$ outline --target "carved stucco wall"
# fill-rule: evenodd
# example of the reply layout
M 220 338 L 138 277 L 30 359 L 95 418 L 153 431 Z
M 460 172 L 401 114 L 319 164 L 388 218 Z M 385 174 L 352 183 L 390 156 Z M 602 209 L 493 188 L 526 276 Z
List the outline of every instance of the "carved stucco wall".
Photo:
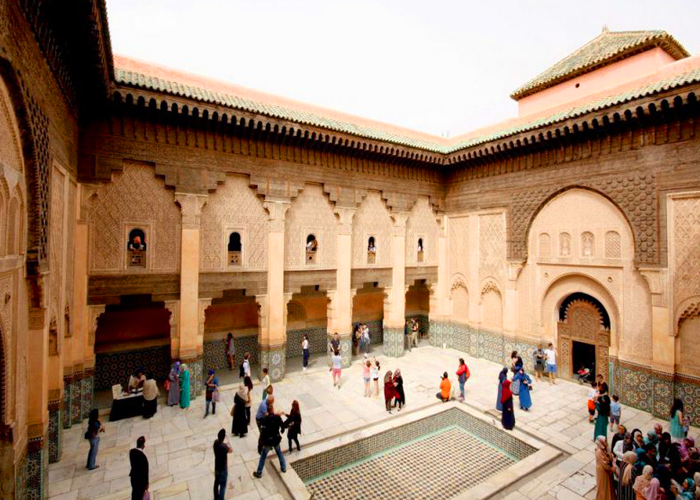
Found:
M 20 172 L 22 171 L 22 158 L 18 128 L 14 116 L 7 88 L 0 78 L 0 105 L 3 119 L 0 119 L 0 162 L 5 165 Z
M 677 344 L 677 359 L 679 359 L 677 370 L 682 373 L 695 376 L 700 376 L 700 366 L 697 361 L 700 357 L 700 342 L 697 341 L 700 339 L 700 316 L 696 315 L 682 321 L 680 325 L 678 334 L 679 340 Z
M 65 287 L 66 295 L 64 301 L 64 307 L 63 311 L 58 311 L 62 313 L 61 317 L 65 320 L 65 313 L 67 312 L 72 316 L 74 309 L 73 299 L 74 259 L 74 245 L 70 242 L 74 242 L 76 226 L 76 220 L 74 216 L 75 212 L 77 197 L 77 186 L 74 182 L 70 181 L 68 185 L 68 193 L 67 208 L 68 214 L 66 232 L 67 250 L 66 261 L 66 271 Z M 64 336 L 72 332 L 64 332 Z
M 673 248 L 674 304 L 674 310 L 685 300 L 695 295 L 700 295 L 700 194 L 672 200 L 674 221 Z
M 393 224 L 390 213 L 381 197 L 380 193 L 376 191 L 369 191 L 353 218 L 353 254 L 352 259 L 353 267 L 367 267 L 367 252 L 369 236 L 374 236 L 377 250 L 375 267 L 392 267 L 392 230 Z
M 179 270 L 180 224 L 180 210 L 175 202 L 174 192 L 165 188 L 164 181 L 156 177 L 152 166 L 131 162 L 125 162 L 123 172 L 114 173 L 111 182 L 100 185 L 90 203 L 89 217 L 90 221 L 90 269 L 92 273 L 105 272 L 114 272 L 126 269 L 126 238 L 125 225 L 147 225 L 148 230 L 147 242 L 149 266 L 150 270 L 156 272 L 173 272 Z
M 301 193 L 293 202 L 285 218 L 285 265 L 287 269 L 303 269 L 313 267 L 305 263 L 305 249 L 307 235 L 314 234 L 318 242 L 318 250 L 317 261 L 313 268 L 334 268 L 336 264 L 337 242 L 337 225 L 336 218 L 331 205 L 323 191 L 320 185 L 306 185 Z
M 484 214 L 479 216 L 479 280 L 480 282 L 489 277 L 494 277 L 501 287 L 503 283 L 506 253 L 505 228 L 505 217 L 501 212 L 496 214 Z
M 448 222 L 448 252 L 449 274 L 452 278 L 455 274 L 460 273 L 465 276 L 468 276 L 469 270 L 469 219 L 466 215 L 462 217 L 451 217 Z
M 435 213 L 434 213 L 427 197 L 419 197 L 411 210 L 410 215 L 407 221 L 406 242 L 406 266 L 415 266 L 417 263 L 417 253 L 418 239 L 423 238 L 424 259 L 423 264 L 430 265 L 437 265 L 438 232 L 439 230 Z
M 230 231 L 241 232 L 244 258 L 243 267 L 248 269 L 265 270 L 267 260 L 267 216 L 261 201 L 249 186 L 247 177 L 228 175 L 224 184 L 219 186 L 215 193 L 211 194 L 202 210 L 201 219 L 201 238 L 200 269 L 205 270 L 223 270 L 227 268 L 227 248 Z
M 51 290 L 49 313 L 49 321 L 57 320 L 59 347 L 62 342 L 63 322 L 59 321 L 63 315 L 58 313 L 64 309 L 62 302 L 63 298 L 62 288 L 64 275 L 63 262 L 63 249 L 65 230 L 65 218 L 66 176 L 54 165 L 52 172 L 51 201 L 50 238 L 51 244 L 49 249 L 50 253 L 50 270 Z

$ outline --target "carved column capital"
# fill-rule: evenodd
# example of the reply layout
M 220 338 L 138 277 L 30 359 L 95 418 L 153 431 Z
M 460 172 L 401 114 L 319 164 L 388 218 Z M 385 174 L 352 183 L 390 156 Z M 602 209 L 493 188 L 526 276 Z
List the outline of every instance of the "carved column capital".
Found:
M 410 212 L 391 212 L 391 217 L 394 223 L 392 233 L 395 236 L 406 236 L 406 225 Z
M 268 302 L 266 294 L 255 295 L 255 299 L 258 306 L 258 325 L 262 332 L 266 332 L 267 330 Z
M 336 206 L 334 209 L 335 214 L 338 215 L 338 234 L 352 235 L 352 223 L 353 217 L 356 211 L 356 207 Z
M 106 309 L 106 305 L 92 305 L 88 307 L 88 340 L 89 346 L 94 346 L 95 342 L 95 335 L 98 324 L 98 320 L 100 316 L 104 313 Z
M 639 272 L 646 281 L 649 287 L 652 299 L 652 305 L 656 307 L 669 307 L 668 292 L 668 268 L 644 268 L 640 267 Z
M 79 216 L 78 223 L 87 223 L 89 220 L 89 214 L 90 204 L 93 198 L 96 197 L 99 186 L 94 184 L 81 184 L 79 186 Z
M 267 212 L 269 224 L 269 230 L 272 232 L 284 232 L 285 228 L 285 220 L 286 214 L 291 206 L 291 202 L 288 200 L 273 200 L 266 200 L 263 205 Z
M 207 200 L 207 195 L 194 194 L 190 193 L 177 193 L 176 191 L 175 196 L 176 201 L 181 208 L 183 228 L 190 228 L 197 229 L 200 225 L 201 211 Z

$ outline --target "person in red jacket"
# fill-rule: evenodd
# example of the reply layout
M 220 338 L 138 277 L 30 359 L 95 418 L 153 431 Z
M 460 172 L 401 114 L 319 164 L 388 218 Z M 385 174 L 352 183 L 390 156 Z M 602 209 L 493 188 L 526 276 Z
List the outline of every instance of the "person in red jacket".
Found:
M 390 369 L 389 371 L 386 372 L 384 379 L 384 386 L 385 406 L 388 413 L 391 414 L 391 404 L 393 399 L 399 397 L 393 379 L 393 375 Z
M 463 358 L 459 358 L 459 365 L 458 369 L 456 373 L 458 379 L 460 391 L 460 395 L 459 397 L 460 401 L 464 401 L 465 397 L 465 384 L 470 376 L 470 372 Z

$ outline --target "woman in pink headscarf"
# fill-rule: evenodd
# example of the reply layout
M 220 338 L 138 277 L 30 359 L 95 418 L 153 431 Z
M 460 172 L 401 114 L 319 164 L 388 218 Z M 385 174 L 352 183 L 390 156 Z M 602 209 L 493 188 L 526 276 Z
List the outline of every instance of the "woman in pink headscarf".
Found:
M 596 449 L 595 448 L 596 466 L 596 500 L 615 500 L 613 480 L 613 460 L 612 455 L 608 449 L 606 436 L 598 436 L 595 441 Z
M 645 500 L 666 500 L 666 496 L 664 490 L 660 485 L 659 479 L 654 477 L 644 491 L 644 496 Z

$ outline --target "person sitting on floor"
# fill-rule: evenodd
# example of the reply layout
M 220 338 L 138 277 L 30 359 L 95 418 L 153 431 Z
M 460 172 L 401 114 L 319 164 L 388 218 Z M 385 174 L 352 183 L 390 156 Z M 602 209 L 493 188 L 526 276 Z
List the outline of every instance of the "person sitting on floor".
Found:
M 437 398 L 442 400 L 442 402 L 449 402 L 451 395 L 451 383 L 448 376 L 448 372 L 444 372 L 440 385 L 440 391 L 436 395 Z

